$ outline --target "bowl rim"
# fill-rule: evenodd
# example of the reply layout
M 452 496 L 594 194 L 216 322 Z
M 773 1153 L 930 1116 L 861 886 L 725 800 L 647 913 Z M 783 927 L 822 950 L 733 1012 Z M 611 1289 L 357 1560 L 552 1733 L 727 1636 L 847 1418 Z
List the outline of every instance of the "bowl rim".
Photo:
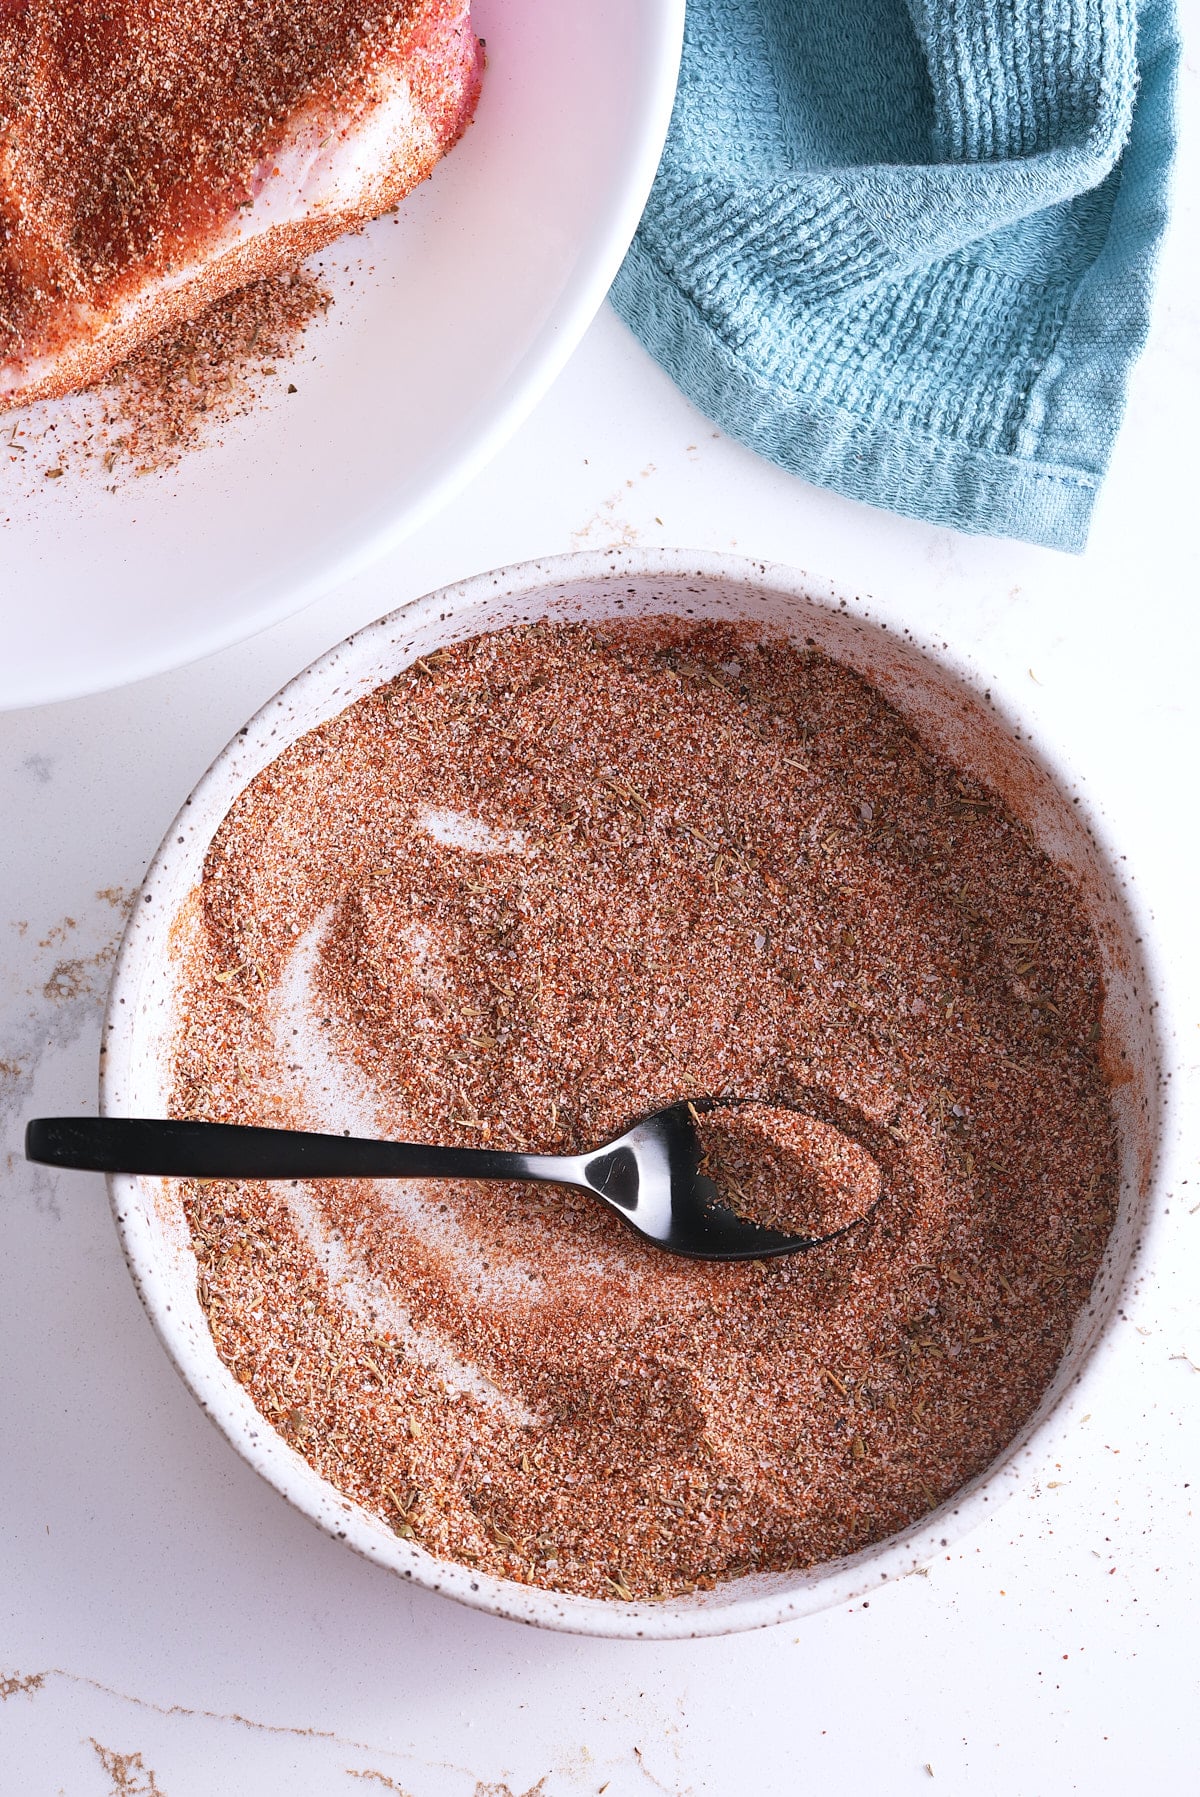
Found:
M 1025 1477 L 1028 1461 L 1043 1461 L 1098 1379 L 1112 1346 L 1112 1323 L 1142 1269 L 1162 1214 L 1158 1198 L 1167 1122 L 1162 1078 L 1145 1080 L 1157 1103 L 1150 1167 L 1142 1182 L 1135 1236 L 1094 1314 L 1098 1320 L 1068 1381 L 1048 1394 L 992 1463 L 938 1507 L 902 1531 L 853 1555 L 797 1573 L 757 1575 L 727 1584 L 723 1592 L 656 1603 L 599 1600 L 520 1583 L 441 1559 L 399 1538 L 321 1478 L 270 1427 L 213 1351 L 211 1367 L 197 1361 L 152 1254 L 142 1203 L 145 1182 L 129 1176 L 108 1176 L 110 1202 L 127 1265 L 152 1325 L 180 1377 L 217 1428 L 255 1471 L 324 1532 L 400 1576 L 495 1616 L 553 1629 L 610 1638 L 698 1638 L 769 1626 L 850 1601 L 919 1570 L 1000 1507 Z M 289 744 L 317 724 L 310 720 L 287 735 L 279 729 L 279 712 L 293 699 L 322 695 L 322 719 L 333 717 L 380 683 L 381 675 L 339 686 L 344 658 L 419 627 L 426 617 L 449 618 L 496 598 L 534 598 L 550 587 L 685 577 L 782 595 L 888 633 L 888 625 L 835 585 L 786 565 L 705 551 L 635 549 L 577 552 L 489 570 L 410 600 L 338 642 L 285 683 L 218 752 L 175 816 L 149 866 L 139 896 L 148 903 L 163 888 L 183 898 L 170 872 L 176 845 L 201 822 L 208 841 L 236 793 Z M 121 1089 L 138 1036 L 135 1004 L 144 958 L 143 904 L 135 902 L 115 959 L 102 1032 L 99 1097 L 101 1114 L 122 1114 Z M 1164 1041 L 1158 999 L 1164 989 L 1147 917 L 1094 809 L 1079 795 L 1074 806 L 1138 946 L 1153 1073 L 1162 1067 Z M 890 638 L 987 704 L 1003 725 L 1012 718 L 967 656 L 892 627 Z M 1023 731 L 1021 745 L 1061 793 L 1078 784 L 1056 756 Z M 210 827 L 203 818 L 214 797 L 225 800 Z

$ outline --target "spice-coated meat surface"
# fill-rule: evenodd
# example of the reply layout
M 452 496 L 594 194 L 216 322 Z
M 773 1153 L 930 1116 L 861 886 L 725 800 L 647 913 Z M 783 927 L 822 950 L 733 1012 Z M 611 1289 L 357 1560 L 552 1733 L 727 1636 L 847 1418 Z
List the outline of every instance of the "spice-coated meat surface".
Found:
M 67 392 L 98 378 L 142 343 L 248 281 L 289 267 L 344 232 L 390 208 L 427 175 L 470 120 L 480 85 L 481 51 L 469 25 L 469 0 L 132 0 L 0 0 L 0 408 Z
M 663 1597 L 747 1573 L 811 1566 L 906 1526 L 984 1469 L 1038 1406 L 1090 1291 L 1114 1214 L 1119 1156 L 1099 1028 L 1104 989 L 1099 951 L 1073 886 L 993 792 L 936 755 L 874 687 L 837 661 L 746 627 L 669 621 L 514 629 L 442 649 L 297 742 L 248 784 L 219 829 L 189 911 L 172 1109 L 179 1115 L 551 1152 L 579 1151 L 679 1097 L 760 1100 L 708 1148 L 759 1219 L 798 1222 L 789 1185 L 799 1164 L 836 1239 L 799 1257 L 724 1266 L 677 1259 L 647 1245 L 583 1193 L 472 1182 L 196 1183 L 186 1195 L 201 1297 L 218 1351 L 266 1418 L 326 1480 L 435 1554 L 525 1582 L 600 1597 Z

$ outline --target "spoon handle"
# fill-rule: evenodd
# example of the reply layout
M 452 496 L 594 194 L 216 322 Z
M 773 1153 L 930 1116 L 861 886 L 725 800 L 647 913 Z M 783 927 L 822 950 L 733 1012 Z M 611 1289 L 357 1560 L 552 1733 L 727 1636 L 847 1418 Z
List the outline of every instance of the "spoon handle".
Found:
M 504 1152 L 488 1149 L 381 1141 L 284 1129 L 194 1121 L 100 1117 L 35 1118 L 26 1127 L 25 1153 L 28 1160 L 61 1167 L 115 1173 L 239 1179 L 407 1178 L 478 1178 L 576 1181 L 575 1164 L 563 1158 Z

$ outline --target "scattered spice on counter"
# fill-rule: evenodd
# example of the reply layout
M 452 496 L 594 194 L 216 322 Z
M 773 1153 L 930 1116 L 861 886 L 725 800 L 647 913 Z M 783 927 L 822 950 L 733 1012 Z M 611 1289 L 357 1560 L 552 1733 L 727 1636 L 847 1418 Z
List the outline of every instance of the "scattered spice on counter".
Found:
M 266 1418 L 323 1477 L 431 1553 L 522 1582 L 603 1598 L 665 1598 L 753 1572 L 801 1568 L 859 1549 L 916 1519 L 988 1465 L 1039 1403 L 1090 1290 L 1115 1212 L 1118 1145 L 1097 1039 L 1103 991 L 1098 950 L 1071 885 L 992 792 L 939 757 L 869 682 L 821 653 L 742 626 L 663 619 L 604 625 L 539 624 L 485 635 L 431 654 L 286 750 L 241 793 L 210 847 L 193 922 L 171 1108 L 178 1115 L 558 1152 L 601 1143 L 643 1113 L 681 1097 L 761 1100 L 775 1146 L 730 1131 L 721 1150 L 782 1217 L 804 1183 L 825 1220 L 861 1219 L 803 1256 L 731 1265 L 676 1260 L 642 1243 L 586 1194 L 510 1183 L 193 1183 L 185 1194 L 203 1304 L 218 1352 Z

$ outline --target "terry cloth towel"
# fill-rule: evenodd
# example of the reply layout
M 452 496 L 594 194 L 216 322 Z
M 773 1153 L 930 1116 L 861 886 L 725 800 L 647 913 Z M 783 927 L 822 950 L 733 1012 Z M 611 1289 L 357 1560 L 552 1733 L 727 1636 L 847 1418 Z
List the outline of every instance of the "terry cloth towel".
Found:
M 1153 264 L 1166 219 L 1177 39 L 1171 0 L 689 0 L 681 83 L 664 156 L 642 224 L 612 292 L 617 309 L 688 396 L 724 429 L 789 470 L 850 496 L 944 525 L 1080 550 L 1124 406 L 1127 374 L 1146 337 Z

